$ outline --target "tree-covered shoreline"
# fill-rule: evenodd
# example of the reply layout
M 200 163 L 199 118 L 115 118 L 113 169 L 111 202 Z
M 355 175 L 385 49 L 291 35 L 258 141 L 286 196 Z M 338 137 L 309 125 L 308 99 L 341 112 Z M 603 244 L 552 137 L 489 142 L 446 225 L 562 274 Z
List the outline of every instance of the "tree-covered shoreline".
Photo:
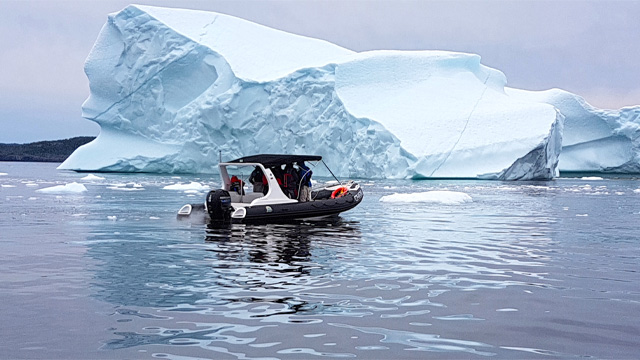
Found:
M 43 141 L 21 144 L 0 144 L 0 161 L 42 162 L 63 162 L 69 156 L 79 147 L 95 139 L 95 137 L 76 137 L 67 139 L 47 141 Z

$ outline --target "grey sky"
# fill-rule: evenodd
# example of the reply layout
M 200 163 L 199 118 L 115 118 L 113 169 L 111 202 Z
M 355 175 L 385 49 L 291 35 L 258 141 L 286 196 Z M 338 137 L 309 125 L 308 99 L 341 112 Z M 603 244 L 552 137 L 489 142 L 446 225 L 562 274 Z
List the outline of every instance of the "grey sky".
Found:
M 216 11 L 240 17 L 289 32 L 324 39 L 355 51 L 380 49 L 423 50 L 450 50 L 480 54 L 483 64 L 504 71 L 510 87 L 534 90 L 561 88 L 582 96 L 595 107 L 614 108 L 640 104 L 640 1 L 401 1 L 267 1 L 209 1 L 187 0 L 179 1 L 141 0 L 134 3 Z M 119 0 L 54 1 L 0 0 L 0 142 L 24 142 L 63 138 L 81 135 L 97 135 L 100 127 L 80 116 L 82 103 L 89 95 L 88 82 L 83 71 L 83 63 L 109 13 L 117 12 L 131 2 Z

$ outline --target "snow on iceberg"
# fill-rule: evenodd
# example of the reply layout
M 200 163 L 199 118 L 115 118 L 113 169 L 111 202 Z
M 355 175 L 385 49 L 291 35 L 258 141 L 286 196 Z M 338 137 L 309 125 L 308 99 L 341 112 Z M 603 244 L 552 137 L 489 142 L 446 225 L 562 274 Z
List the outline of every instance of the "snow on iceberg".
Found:
M 505 91 L 506 78 L 500 71 L 482 65 L 478 55 L 437 51 L 376 51 L 357 53 L 324 41 L 291 34 L 230 16 L 210 12 L 140 6 L 131 6 L 109 16 L 85 64 L 91 92 L 83 107 L 83 116 L 102 126 L 98 138 L 75 151 L 59 168 L 72 170 L 183 173 L 216 173 L 219 151 L 226 160 L 258 153 L 320 154 L 337 175 L 371 178 L 423 178 L 432 177 L 505 179 L 548 179 L 557 175 L 558 159 L 562 145 L 563 116 L 553 104 Z M 316 175 L 326 175 L 318 167 Z
M 414 203 L 419 202 L 436 203 L 448 205 L 456 205 L 471 202 L 473 202 L 472 197 L 465 193 L 452 191 L 427 191 L 429 192 L 411 193 L 395 193 L 391 195 L 387 195 L 380 198 L 379 202 L 400 203 Z
M 60 185 L 34 190 L 37 192 L 52 194 L 76 194 L 81 193 L 87 191 L 87 188 L 82 184 L 75 182 L 69 183 L 64 185 Z

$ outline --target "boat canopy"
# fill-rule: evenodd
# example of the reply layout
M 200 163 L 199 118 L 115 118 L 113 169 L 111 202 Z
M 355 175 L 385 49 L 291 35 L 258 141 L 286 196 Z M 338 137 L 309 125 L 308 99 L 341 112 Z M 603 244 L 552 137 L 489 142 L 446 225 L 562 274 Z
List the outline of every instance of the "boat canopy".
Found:
M 225 163 L 230 164 L 238 163 L 236 164 L 247 163 L 259 163 L 266 167 L 277 166 L 284 164 L 293 163 L 299 163 L 305 161 L 318 161 L 322 160 L 322 156 L 312 155 L 298 155 L 276 154 L 259 154 L 257 155 L 247 156 L 230 161 Z

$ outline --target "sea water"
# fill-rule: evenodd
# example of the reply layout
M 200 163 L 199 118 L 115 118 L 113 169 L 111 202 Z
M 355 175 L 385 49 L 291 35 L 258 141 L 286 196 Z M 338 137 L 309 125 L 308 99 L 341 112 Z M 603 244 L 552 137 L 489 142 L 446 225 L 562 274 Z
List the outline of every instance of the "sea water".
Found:
M 640 353 L 640 181 L 636 179 L 564 178 L 546 182 L 359 180 L 365 195 L 362 204 L 330 221 L 275 225 L 240 225 L 219 229 L 197 221 L 179 221 L 175 214 L 183 204 L 202 202 L 207 189 L 220 187 L 218 177 L 135 174 L 85 174 L 55 170 L 56 164 L 0 163 L 0 358 L 102 359 L 143 358 L 198 359 L 302 359 L 335 358 L 385 359 L 464 358 L 636 358 Z M 449 203 L 423 195 L 432 191 L 464 193 L 473 200 Z M 416 201 L 379 201 L 385 195 L 414 194 Z M 37 190 L 74 183 L 64 191 L 51 192 Z

